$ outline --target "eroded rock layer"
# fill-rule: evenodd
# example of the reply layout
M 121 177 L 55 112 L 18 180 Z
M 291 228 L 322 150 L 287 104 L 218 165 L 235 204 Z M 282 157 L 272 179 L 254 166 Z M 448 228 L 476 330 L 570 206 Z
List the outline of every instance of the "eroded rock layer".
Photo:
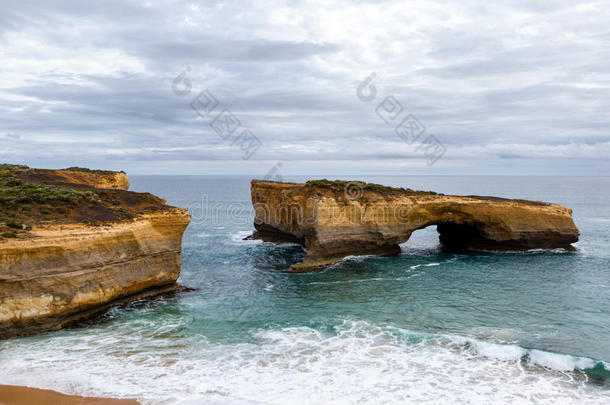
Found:
M 64 179 L 58 189 L 47 186 L 56 180 L 46 182 L 48 173 L 28 170 L 28 176 L 18 177 L 30 181 L 11 188 L 6 185 L 1 203 L 15 211 L 11 216 L 28 223 L 14 233 L 4 233 L 0 239 L 0 339 L 58 329 L 89 317 L 120 301 L 176 290 L 179 273 L 182 235 L 191 218 L 186 210 L 165 205 L 165 201 L 145 193 L 134 193 L 117 189 L 129 185 L 120 173 L 115 176 L 105 173 L 96 181 L 94 173 L 85 173 L 90 184 L 103 184 L 105 188 L 118 188 L 112 191 L 95 189 L 82 182 L 80 176 L 73 193 L 66 186 L 65 179 L 73 175 L 74 171 L 52 174 L 53 178 L 60 177 Z M 48 214 L 33 213 L 39 198 L 47 198 Z M 17 202 L 29 197 L 27 211 Z M 44 184 L 46 188 L 34 188 L 28 184 Z M 19 200 L 10 200 L 11 196 L 17 196 Z M 33 195 L 23 194 L 22 189 Z M 90 218 L 83 223 L 83 217 Z
M 446 249 L 515 250 L 562 248 L 572 250 L 571 244 L 578 241 L 579 233 L 571 217 L 572 210 L 561 205 L 542 202 L 475 196 L 451 196 L 434 193 L 392 188 L 368 183 L 318 180 L 305 183 L 282 183 L 253 180 L 251 186 L 252 202 L 255 209 L 255 237 L 277 241 L 299 241 L 307 250 L 305 261 L 293 265 L 294 270 L 301 271 L 332 264 L 349 255 L 391 255 L 400 252 L 399 244 L 407 241 L 413 231 L 437 224 L 440 241 Z

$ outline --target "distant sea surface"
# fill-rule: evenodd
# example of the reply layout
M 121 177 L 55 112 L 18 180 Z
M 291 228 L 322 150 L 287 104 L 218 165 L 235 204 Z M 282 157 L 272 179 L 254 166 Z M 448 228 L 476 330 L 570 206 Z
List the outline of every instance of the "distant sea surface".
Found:
M 440 251 L 435 226 L 415 232 L 397 257 L 350 257 L 318 273 L 292 274 L 285 272 L 293 262 L 302 260 L 304 252 L 300 247 L 242 240 L 253 231 L 248 177 L 214 176 L 130 176 L 133 191 L 147 191 L 167 199 L 170 204 L 189 208 L 194 217 L 184 236 L 180 284 L 198 289 L 194 292 L 116 307 L 92 325 L 31 337 L 0 341 L 0 383 L 26 385 L 82 395 L 137 398 L 146 404 L 368 404 L 427 403 L 460 404 L 610 404 L 610 177 L 473 177 L 361 176 L 357 179 L 383 184 L 460 195 L 476 194 L 549 201 L 572 207 L 581 234 L 577 252 L 547 251 L 448 254 Z M 286 177 L 287 182 L 306 178 Z

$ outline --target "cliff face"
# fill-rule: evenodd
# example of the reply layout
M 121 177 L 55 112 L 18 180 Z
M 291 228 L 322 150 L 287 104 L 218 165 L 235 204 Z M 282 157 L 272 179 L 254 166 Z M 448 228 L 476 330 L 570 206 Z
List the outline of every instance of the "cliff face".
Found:
M 119 301 L 175 290 L 180 270 L 180 259 L 182 235 L 191 218 L 186 210 L 165 205 L 165 201 L 145 193 L 135 193 L 119 190 L 100 190 L 84 185 L 80 177 L 73 196 L 67 191 L 65 181 L 57 190 L 43 182 L 49 173 L 41 173 L 35 182 L 17 186 L 28 188 L 28 184 L 44 184 L 45 198 L 52 198 L 47 206 L 55 210 L 46 215 L 31 213 L 32 207 L 23 213 L 23 204 L 9 204 L 15 200 L 0 200 L 0 208 L 14 210 L 13 217 L 28 223 L 26 229 L 21 229 L 8 238 L 4 233 L 0 241 L 0 339 L 58 329 L 99 312 Z M 87 173 L 89 184 L 107 184 L 107 178 L 121 179 L 124 173 L 115 177 L 104 174 L 103 179 L 95 180 L 93 173 Z M 72 199 L 67 203 L 50 197 L 67 195 Z M 27 205 L 35 206 L 40 194 L 29 195 L 32 202 Z M 67 180 L 73 172 L 51 174 Z M 59 215 L 55 203 L 64 210 Z M 5 190 L 17 193 L 8 186 Z M 81 218 L 88 218 L 85 224 Z
M 313 181 L 303 184 L 279 183 L 253 180 L 251 190 L 255 214 L 256 237 L 274 241 L 288 240 L 301 242 L 307 250 L 306 259 L 292 268 L 300 271 L 332 264 L 349 255 L 390 255 L 400 252 L 398 244 L 407 241 L 413 231 L 436 224 L 440 240 L 446 249 L 523 250 L 538 248 L 549 249 L 556 248 L 573 249 L 571 243 L 577 242 L 579 233 L 571 217 L 572 210 L 560 205 L 541 202 L 472 196 L 449 196 L 428 192 L 419 192 L 357 182 L 343 182 Z
M 191 219 L 184 210 L 175 209 L 142 216 L 134 221 L 97 227 L 81 225 L 49 226 L 32 229 L 32 239 L 10 240 L 0 246 L 0 338 L 60 328 L 73 321 L 86 317 L 92 310 L 96 312 L 118 299 L 143 292 L 156 293 L 173 288 L 180 272 L 181 235 Z

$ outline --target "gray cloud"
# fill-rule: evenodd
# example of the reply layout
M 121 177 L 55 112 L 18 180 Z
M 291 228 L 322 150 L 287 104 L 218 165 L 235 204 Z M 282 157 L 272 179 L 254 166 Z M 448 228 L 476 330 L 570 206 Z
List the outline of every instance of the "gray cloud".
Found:
M 265 40 L 244 40 L 240 41 L 217 39 L 210 39 L 186 41 L 165 41 L 147 44 L 135 44 L 131 48 L 133 53 L 144 55 L 154 60 L 165 59 L 190 63 L 220 61 L 227 62 L 255 62 L 288 61 L 306 58 L 318 54 L 335 52 L 340 48 L 335 45 L 304 42 L 271 41 Z
M 285 160 L 300 161 L 299 169 L 357 165 L 365 172 L 385 160 L 389 165 L 425 164 L 425 160 L 376 115 L 375 108 L 385 96 L 393 95 L 404 106 L 404 114 L 413 114 L 448 147 L 443 161 L 426 173 L 442 173 L 450 167 L 470 173 L 485 171 L 500 161 L 511 160 L 527 167 L 552 173 L 582 159 L 603 160 L 609 144 L 610 34 L 606 27 L 610 11 L 594 2 L 556 2 L 530 1 L 482 3 L 468 0 L 459 7 L 452 2 L 348 1 L 314 7 L 305 2 L 273 1 L 264 5 L 254 2 L 196 4 L 182 0 L 150 4 L 134 0 L 93 3 L 69 0 L 45 3 L 25 1 L 0 3 L 0 42 L 4 57 L 0 83 L 0 160 L 63 166 L 72 166 L 76 157 L 104 167 L 119 160 L 137 172 L 147 172 L 159 161 L 175 172 L 190 162 L 213 162 L 214 170 L 251 171 L 255 164 L 241 160 L 240 150 L 218 136 L 188 105 L 199 90 L 207 89 L 264 143 L 251 162 Z M 369 104 L 359 101 L 354 93 L 358 83 L 374 70 L 378 98 Z M 192 93 L 182 98 L 171 93 L 171 81 L 188 66 Z

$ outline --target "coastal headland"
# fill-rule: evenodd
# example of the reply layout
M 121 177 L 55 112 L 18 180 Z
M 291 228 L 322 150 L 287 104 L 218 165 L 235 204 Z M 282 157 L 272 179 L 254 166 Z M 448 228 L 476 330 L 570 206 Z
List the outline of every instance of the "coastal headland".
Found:
M 166 201 L 151 194 L 127 191 L 129 182 L 125 173 L 73 168 L 62 170 L 35 169 L 16 165 L 0 165 L 0 339 L 60 329 L 93 316 L 117 303 L 153 295 L 175 291 L 180 288 L 176 283 L 180 272 L 180 259 L 182 235 L 191 220 L 187 210 L 166 205 Z

